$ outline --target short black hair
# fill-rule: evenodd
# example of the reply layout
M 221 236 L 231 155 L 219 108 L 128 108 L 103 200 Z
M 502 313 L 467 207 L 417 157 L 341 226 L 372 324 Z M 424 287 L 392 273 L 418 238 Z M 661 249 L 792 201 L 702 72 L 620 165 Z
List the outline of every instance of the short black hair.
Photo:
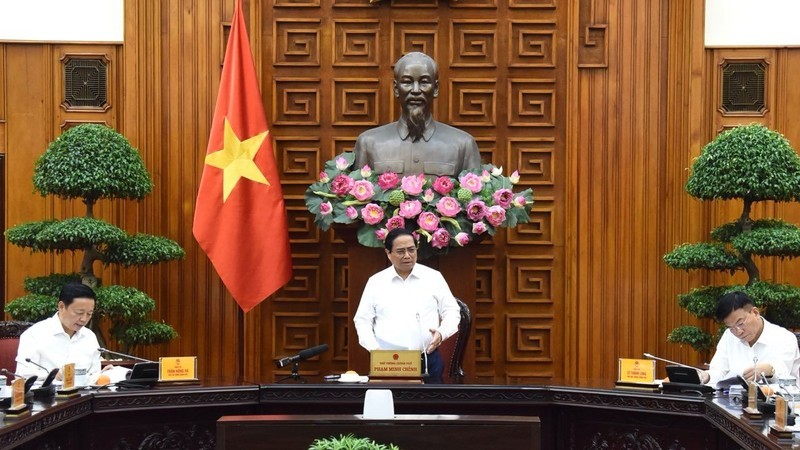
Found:
M 69 306 L 77 298 L 89 298 L 96 301 L 96 295 L 93 289 L 86 285 L 78 282 L 71 282 L 63 285 L 59 297 L 59 301 L 63 302 L 65 306 Z
M 734 291 L 723 295 L 719 298 L 715 314 L 717 320 L 721 322 L 735 310 L 744 308 L 747 306 L 754 307 L 755 305 L 753 301 L 746 293 L 739 291 Z
M 414 240 L 415 246 L 417 243 L 416 239 L 410 231 L 404 228 L 395 228 L 389 231 L 384 241 L 384 245 L 387 251 L 392 251 L 394 242 L 398 237 L 403 236 L 411 236 Z

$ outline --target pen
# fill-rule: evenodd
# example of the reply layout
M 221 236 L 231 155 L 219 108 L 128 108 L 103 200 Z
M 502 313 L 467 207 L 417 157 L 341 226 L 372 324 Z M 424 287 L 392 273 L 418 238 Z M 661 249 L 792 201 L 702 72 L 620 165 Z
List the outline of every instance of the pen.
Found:
M 332 381 L 337 380 L 342 376 L 340 375 L 326 375 L 322 378 L 326 381 Z

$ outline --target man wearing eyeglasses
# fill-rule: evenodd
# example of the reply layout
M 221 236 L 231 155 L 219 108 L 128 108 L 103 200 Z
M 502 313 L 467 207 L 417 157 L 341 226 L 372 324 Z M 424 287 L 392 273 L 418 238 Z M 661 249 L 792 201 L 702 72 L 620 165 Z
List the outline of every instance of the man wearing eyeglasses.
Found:
M 444 366 L 438 348 L 442 342 L 455 333 L 460 321 L 460 310 L 443 276 L 438 271 L 417 263 L 417 244 L 413 235 L 406 229 L 397 228 L 390 231 L 384 241 L 386 255 L 392 265 L 369 278 L 354 318 L 360 345 L 369 351 L 380 349 L 387 350 L 424 350 L 427 356 L 423 361 L 427 366 L 430 382 L 441 382 Z
M 797 339 L 793 333 L 764 319 L 759 313 L 752 300 L 744 292 L 730 292 L 719 299 L 715 317 L 727 327 L 718 343 L 716 352 L 709 366 L 709 371 L 700 371 L 701 381 L 714 387 L 718 381 L 738 375 L 751 382 L 756 377 L 760 380 L 762 375 L 769 379 L 777 379 L 787 376 L 797 377 L 800 369 L 800 352 Z

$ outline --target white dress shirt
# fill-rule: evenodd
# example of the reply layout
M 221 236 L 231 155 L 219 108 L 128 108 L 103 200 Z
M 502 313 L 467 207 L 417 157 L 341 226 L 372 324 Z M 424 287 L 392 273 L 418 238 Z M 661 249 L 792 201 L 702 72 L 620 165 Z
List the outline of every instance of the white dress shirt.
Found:
M 34 324 L 21 335 L 16 359 L 17 365 L 15 372 L 19 375 L 25 377 L 37 375 L 41 381 L 48 373 L 44 370 L 24 360 L 28 358 L 49 370 L 59 368 L 68 363 L 75 363 L 76 373 L 86 370 L 87 376 L 86 381 L 91 384 L 95 382 L 101 371 L 99 344 L 95 335 L 88 327 L 83 327 L 71 337 L 64 330 L 57 314 Z
M 709 385 L 715 387 L 718 381 L 737 375 L 742 375 L 746 369 L 754 366 L 754 358 L 757 358 L 757 363 L 768 363 L 774 367 L 774 380 L 789 375 L 800 378 L 800 353 L 796 336 L 788 330 L 773 324 L 760 316 L 764 325 L 761 335 L 752 346 L 736 337 L 729 329 L 725 331 L 717 346 L 716 352 L 710 363 L 708 372 L 710 376 Z
M 442 336 L 442 341 L 456 333 L 460 319 L 460 309 L 443 276 L 437 271 L 421 264 L 415 264 L 405 281 L 392 266 L 370 277 L 365 288 L 354 319 L 355 326 L 361 346 L 368 350 L 382 349 L 386 350 L 403 349 L 424 350 L 432 340 L 430 329 L 438 330 Z

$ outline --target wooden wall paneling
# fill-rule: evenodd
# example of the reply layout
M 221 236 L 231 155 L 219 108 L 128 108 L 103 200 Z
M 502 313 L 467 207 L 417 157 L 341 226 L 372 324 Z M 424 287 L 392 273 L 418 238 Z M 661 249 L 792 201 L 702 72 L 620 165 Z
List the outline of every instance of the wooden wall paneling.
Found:
M 391 65 L 405 51 L 422 50 L 434 55 L 440 67 L 440 96 L 434 107 L 437 119 L 462 127 L 476 136 L 490 161 L 508 168 L 520 163 L 524 187 L 532 186 L 543 199 L 539 222 L 510 235 L 500 232 L 491 245 L 481 245 L 481 253 L 492 256 L 493 274 L 505 274 L 509 262 L 504 253 L 519 255 L 510 261 L 528 261 L 524 255 L 543 255 L 532 268 L 515 266 L 514 274 L 536 273 L 537 287 L 531 291 L 526 278 L 511 283 L 518 302 L 506 301 L 507 286 L 498 279 L 490 302 L 479 303 L 477 313 L 487 318 L 482 323 L 495 322 L 494 351 L 485 353 L 479 371 L 505 376 L 508 355 L 532 354 L 531 343 L 548 347 L 537 351 L 555 359 L 542 362 L 527 355 L 513 362 L 514 372 L 550 377 L 561 370 L 560 322 L 563 291 L 560 287 L 563 241 L 560 224 L 563 184 L 562 153 L 566 97 L 559 95 L 565 83 L 559 61 L 565 61 L 564 24 L 566 9 L 546 4 L 479 2 L 470 5 L 393 1 L 371 6 L 352 2 L 333 2 L 330 6 L 313 2 L 280 2 L 264 6 L 263 15 L 262 41 L 274 43 L 261 50 L 265 62 L 263 84 L 268 111 L 272 109 L 272 131 L 281 148 L 277 150 L 286 198 L 298 198 L 297 210 L 290 210 L 290 219 L 299 229 L 291 234 L 294 254 L 313 249 L 327 263 L 340 246 L 327 234 L 301 230 L 311 222 L 303 219 L 302 193 L 319 171 L 293 163 L 320 164 L 342 150 L 351 148 L 354 137 L 367 128 L 396 119 L 399 110 L 391 94 Z M 322 342 L 337 342 L 335 337 L 352 324 L 342 324 L 341 309 L 325 305 L 337 296 L 335 273 L 320 272 L 319 303 L 270 303 L 270 315 L 320 311 Z M 304 133 L 321 146 L 318 159 L 311 159 L 313 144 L 301 155 L 295 146 L 282 144 Z M 294 353 L 295 348 L 282 348 L 283 334 L 275 328 L 271 337 L 262 331 L 264 349 L 273 345 L 275 356 Z M 306 366 L 311 371 L 342 368 L 335 351 Z M 523 336 L 518 348 L 506 349 L 505 333 Z M 534 301 L 539 289 L 546 289 L 547 303 Z M 507 313 L 528 319 L 509 321 L 513 328 L 505 327 Z M 420 18 L 420 8 L 439 20 Z M 519 143 L 506 148 L 511 135 Z M 541 240 L 541 225 L 549 236 Z M 529 290 L 518 295 L 517 287 Z M 264 366 L 264 379 L 270 371 Z M 348 345 L 355 343 L 351 334 Z
M 618 3 L 586 0 L 578 3 L 572 19 L 580 28 L 574 47 L 577 51 L 576 86 L 568 92 L 575 94 L 576 115 L 568 133 L 574 133 L 570 154 L 575 160 L 571 170 L 576 180 L 570 183 L 570 210 L 575 216 L 575 250 L 571 252 L 578 259 L 567 278 L 573 280 L 571 287 L 570 325 L 575 335 L 571 345 L 577 355 L 568 374 L 573 379 L 614 379 L 617 374 L 616 361 L 618 357 L 638 357 L 657 346 L 665 338 L 658 330 L 659 293 L 665 270 L 660 258 L 667 246 L 663 243 L 666 215 L 661 205 L 672 180 L 664 171 L 667 155 L 664 101 L 668 91 L 667 64 L 670 49 L 667 45 L 668 5 L 664 2 L 636 2 Z M 607 53 L 600 52 L 586 41 L 586 24 L 606 24 L 598 30 L 604 38 L 589 41 L 595 45 L 608 44 Z M 598 57 L 607 54 L 607 63 Z
M 6 187 L 15 185 L 16 189 L 6 189 L 6 225 L 13 226 L 25 222 L 46 218 L 48 201 L 33 192 L 32 180 L 34 163 L 39 154 L 47 145 L 52 138 L 53 122 L 53 103 L 46 93 L 50 91 L 51 64 L 49 46 L 42 44 L 5 44 L 5 67 L 11 69 L 6 72 L 5 88 L 7 156 L 6 174 Z M 42 254 L 32 254 L 28 251 L 10 245 L 4 240 L 7 264 L 5 297 L 8 301 L 23 294 L 23 280 L 26 275 L 44 274 L 49 272 L 51 259 Z
M 707 238 L 706 205 L 688 196 L 684 187 L 692 160 L 697 156 L 708 135 L 709 123 L 708 105 L 711 92 L 706 88 L 707 76 L 706 69 L 707 63 L 704 45 L 704 7 L 700 3 L 688 1 L 669 2 L 668 17 L 668 41 L 669 55 L 667 67 L 666 136 L 666 159 L 665 173 L 667 178 L 664 204 L 665 218 L 665 231 L 664 252 L 670 251 L 677 245 L 687 242 L 698 242 Z M 668 358 L 698 365 L 707 362 L 707 357 L 696 353 L 690 348 L 667 343 L 665 337 L 676 325 L 701 324 L 684 310 L 678 307 L 677 296 L 707 282 L 708 274 L 695 271 L 690 273 L 664 268 L 663 277 L 658 296 L 658 336 L 663 338 L 656 350 Z M 659 371 L 663 374 L 663 365 L 659 365 Z
M 198 248 L 191 231 L 196 193 L 202 171 L 210 124 L 217 92 L 223 51 L 223 19 L 230 20 L 232 2 L 193 2 L 176 0 L 156 3 L 126 2 L 126 42 L 122 51 L 123 65 L 129 68 L 124 75 L 125 102 L 122 122 L 126 135 L 139 148 L 155 182 L 155 192 L 141 203 L 140 210 L 145 219 L 140 223 L 141 231 L 170 237 L 183 246 L 187 253 L 185 260 L 138 270 L 135 277 L 142 286 L 157 302 L 156 316 L 173 325 L 181 337 L 167 345 L 147 349 L 145 353 L 152 357 L 168 354 L 199 355 L 199 374 L 234 379 L 242 377 L 243 320 L 241 311 L 224 288 L 205 254 Z
M 800 87 L 796 81 L 796 75 L 800 69 L 800 50 L 793 48 L 787 48 L 776 51 L 776 60 L 780 63 L 774 68 L 776 75 L 776 88 L 777 96 L 775 106 L 775 127 L 787 137 L 796 151 L 800 152 L 800 128 L 795 125 L 795 119 L 800 113 Z M 800 271 L 800 261 L 795 259 L 780 261 L 776 266 L 773 279 L 780 282 L 797 284 Z M 776 216 L 794 224 L 800 224 L 800 206 L 793 203 L 782 203 L 775 206 L 775 212 Z
M 7 146 L 6 135 L 6 103 L 5 99 L 6 95 L 6 44 L 0 44 L 0 215 L 0 228 L 6 230 L 6 215 L 5 211 L 6 203 L 6 150 Z M 2 279 L 0 279 L 0 293 L 2 293 L 0 300 L 0 304 L 4 308 L 8 300 L 6 296 L 6 273 L 5 268 L 6 246 L 4 242 L 0 249 L 0 271 L 2 274 Z

